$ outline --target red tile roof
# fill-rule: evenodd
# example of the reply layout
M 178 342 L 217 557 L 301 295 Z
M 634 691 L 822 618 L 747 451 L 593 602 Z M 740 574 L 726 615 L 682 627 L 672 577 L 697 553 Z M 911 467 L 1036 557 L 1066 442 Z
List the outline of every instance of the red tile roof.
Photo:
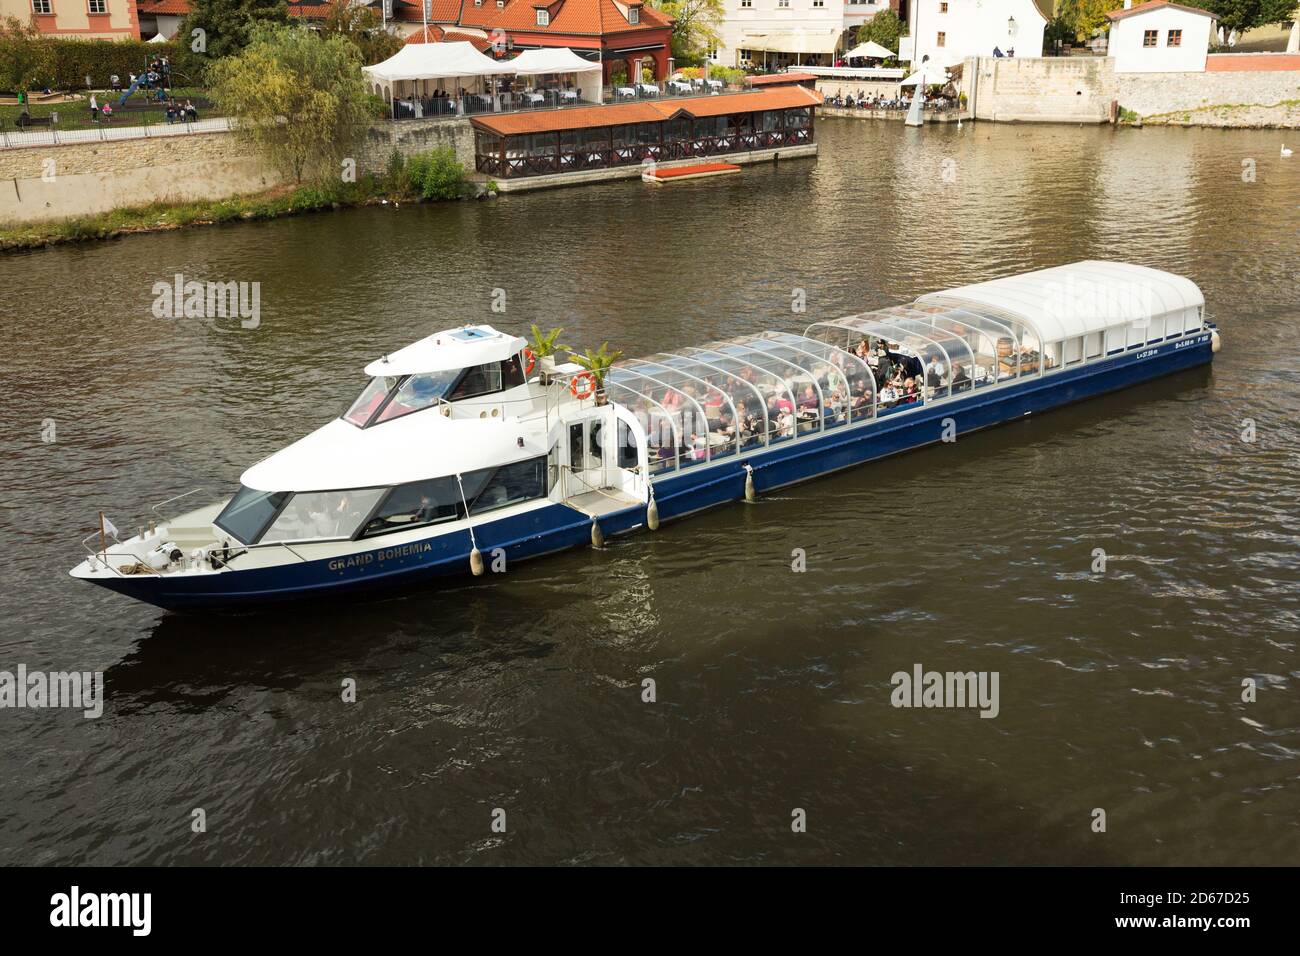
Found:
M 801 86 L 788 86 L 769 90 L 679 99 L 649 100 L 633 103 L 573 108 L 569 109 L 471 117 L 473 125 L 495 133 L 509 135 L 591 128 L 632 123 L 664 121 L 680 113 L 694 117 L 714 116 L 774 109 L 819 105 L 823 101 L 820 94 Z
M 181 16 L 188 15 L 191 11 L 191 6 L 188 0 L 138 0 L 137 7 L 139 13 L 143 15 L 174 15 Z
M 490 51 L 492 44 L 491 40 L 481 36 L 452 29 L 448 29 L 435 25 L 431 25 L 426 28 L 418 29 L 403 41 L 407 45 L 420 43 L 465 41 L 471 43 L 478 52 Z
M 815 75 L 807 73 L 779 73 L 775 74 L 748 77 L 748 83 L 753 86 L 777 86 L 791 84 L 804 83 L 818 79 Z
M 491 30 L 495 28 L 522 32 L 596 36 L 670 27 L 674 20 L 662 12 L 633 0 L 630 4 L 615 0 L 535 0 L 505 0 L 504 8 L 498 8 L 496 0 L 481 0 L 481 6 L 475 6 L 475 0 L 461 0 L 460 24 Z M 540 27 L 536 22 L 537 7 L 544 7 L 550 11 L 550 25 Z M 625 12 L 632 6 L 639 7 L 639 24 L 630 24 Z
M 428 23 L 455 24 L 459 18 L 461 0 L 431 0 Z M 424 23 L 422 0 L 400 0 L 394 3 L 393 19 L 405 22 Z
M 1130 8 L 1115 10 L 1107 13 L 1106 17 L 1114 22 L 1134 15 L 1148 12 L 1167 7 L 1187 12 L 1199 14 L 1213 18 L 1215 15 L 1204 9 L 1187 6 L 1162 0 L 1149 0 L 1149 2 L 1140 3 Z

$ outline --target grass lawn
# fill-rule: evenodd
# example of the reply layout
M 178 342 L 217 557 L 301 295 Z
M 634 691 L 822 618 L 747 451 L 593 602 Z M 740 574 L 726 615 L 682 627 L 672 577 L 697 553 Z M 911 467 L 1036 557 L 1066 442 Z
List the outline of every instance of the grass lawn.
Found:
M 111 91 L 96 91 L 97 102 L 101 105 L 109 101 L 116 107 L 111 121 L 105 124 L 102 118 L 98 124 L 92 122 L 88 94 L 84 99 L 57 103 L 35 103 L 30 105 L 29 111 L 32 117 L 46 117 L 58 112 L 56 128 L 69 130 L 95 128 L 106 125 L 112 128 L 143 125 L 166 122 L 166 102 L 160 103 L 148 110 L 118 110 L 115 105 L 121 94 Z M 21 131 L 15 122 L 23 109 L 16 105 L 1 105 L 0 110 L 0 128 L 7 132 Z M 206 98 L 206 90 L 194 87 L 177 87 L 169 93 L 181 104 L 187 99 Z M 199 110 L 199 119 L 221 115 L 209 108 Z M 145 93 L 139 91 L 130 98 L 132 103 L 145 102 Z

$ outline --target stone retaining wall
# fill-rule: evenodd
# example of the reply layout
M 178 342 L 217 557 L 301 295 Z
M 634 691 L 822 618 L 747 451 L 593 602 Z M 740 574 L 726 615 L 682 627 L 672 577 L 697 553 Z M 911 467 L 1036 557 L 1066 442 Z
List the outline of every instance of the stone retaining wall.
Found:
M 172 137 L 42 146 L 0 150 L 0 222 L 23 222 L 76 217 L 162 201 L 177 202 L 217 198 L 269 189 L 282 181 L 282 176 L 251 154 L 229 133 L 217 132 Z

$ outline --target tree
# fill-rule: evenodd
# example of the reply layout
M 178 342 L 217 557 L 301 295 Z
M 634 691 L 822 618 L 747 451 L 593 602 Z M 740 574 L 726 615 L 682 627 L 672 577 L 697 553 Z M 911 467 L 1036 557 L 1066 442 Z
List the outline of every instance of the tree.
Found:
M 351 0 L 332 0 L 322 27 L 324 34 L 337 33 L 356 46 L 364 64 L 369 65 L 381 62 L 395 54 L 403 45 L 403 40 L 395 34 L 384 29 L 380 16 L 373 9 Z
M 720 41 L 720 28 L 725 16 L 724 0 L 653 0 L 652 6 L 674 19 L 671 41 L 672 53 L 677 66 L 693 65 L 702 62 L 708 52 L 716 47 Z
M 218 58 L 237 53 L 250 43 L 254 29 L 261 23 L 287 24 L 289 20 L 286 0 L 193 0 L 191 12 L 185 19 L 179 32 L 179 38 L 197 52 Z M 193 30 L 204 31 L 198 39 L 194 37 Z
M 907 35 L 907 27 L 892 9 L 886 9 L 878 12 L 875 16 L 858 27 L 855 37 L 855 44 L 859 45 L 869 42 L 874 42 L 896 53 L 899 49 L 899 38 Z
M 1239 35 L 1247 30 L 1272 24 L 1285 25 L 1295 18 L 1296 0 L 1191 0 L 1192 4 L 1214 14 L 1225 34 L 1235 30 Z
M 1087 41 L 1094 33 L 1108 29 L 1109 22 L 1105 14 L 1123 7 L 1123 0 L 1061 0 L 1057 8 L 1057 17 L 1064 29 L 1072 32 L 1076 40 L 1080 42 Z
M 255 27 L 249 44 L 238 54 L 217 61 L 209 69 L 212 97 L 224 114 L 238 118 L 235 131 L 278 168 L 301 183 L 305 177 L 337 172 L 339 162 L 350 153 L 372 117 L 368 93 L 360 70 L 361 62 L 356 47 L 340 35 L 321 36 L 303 27 L 264 24 Z
M 17 91 L 25 91 L 39 86 L 49 81 L 55 66 L 52 48 L 32 22 L 25 25 L 16 17 L 8 17 L 0 21 L 0 87 Z

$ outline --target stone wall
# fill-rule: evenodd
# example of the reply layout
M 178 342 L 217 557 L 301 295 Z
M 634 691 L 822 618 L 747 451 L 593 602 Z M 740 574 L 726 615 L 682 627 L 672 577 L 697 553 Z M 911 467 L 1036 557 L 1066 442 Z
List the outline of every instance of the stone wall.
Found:
M 230 133 L 214 132 L 144 139 L 38 146 L 0 150 L 0 223 L 79 217 L 130 206 L 222 198 L 267 190 L 285 181 Z M 449 145 L 469 171 L 474 169 L 474 134 L 468 119 L 454 119 L 378 122 L 368 130 L 358 150 L 358 170 L 382 172 L 395 148 L 405 156 Z
M 1100 123 L 1108 121 L 1114 81 L 1113 64 L 1106 58 L 1067 57 L 1033 58 L 1005 58 L 982 57 L 966 59 L 962 75 L 961 91 L 967 94 L 968 107 L 976 119 L 1009 122 L 1045 122 Z
M 1143 117 L 1211 106 L 1250 105 L 1270 106 L 1286 100 L 1300 100 L 1300 72 L 1274 71 L 1232 71 L 1196 73 L 1115 73 L 1116 86 L 1114 96 L 1122 107 L 1132 110 Z
M 1053 122 L 1092 123 L 1108 121 L 1111 101 L 1144 117 L 1222 105 L 1271 105 L 1300 98 L 1300 72 L 1275 70 L 1186 73 L 1117 73 L 1112 60 L 1104 57 L 994 58 L 968 58 L 963 69 L 961 90 L 967 94 L 970 111 L 978 119 L 1011 122 Z
M 268 189 L 280 182 L 281 177 L 228 133 L 216 132 L 146 139 L 39 146 L 0 150 L 0 222 L 18 222 L 75 217 L 161 201 L 176 202 L 218 198 Z
M 385 169 L 394 149 L 406 157 L 447 145 L 455 150 L 458 161 L 471 171 L 475 168 L 475 139 L 472 124 L 465 118 L 433 119 L 386 121 L 374 124 L 367 132 L 358 159 L 358 168 L 362 171 L 379 172 Z

